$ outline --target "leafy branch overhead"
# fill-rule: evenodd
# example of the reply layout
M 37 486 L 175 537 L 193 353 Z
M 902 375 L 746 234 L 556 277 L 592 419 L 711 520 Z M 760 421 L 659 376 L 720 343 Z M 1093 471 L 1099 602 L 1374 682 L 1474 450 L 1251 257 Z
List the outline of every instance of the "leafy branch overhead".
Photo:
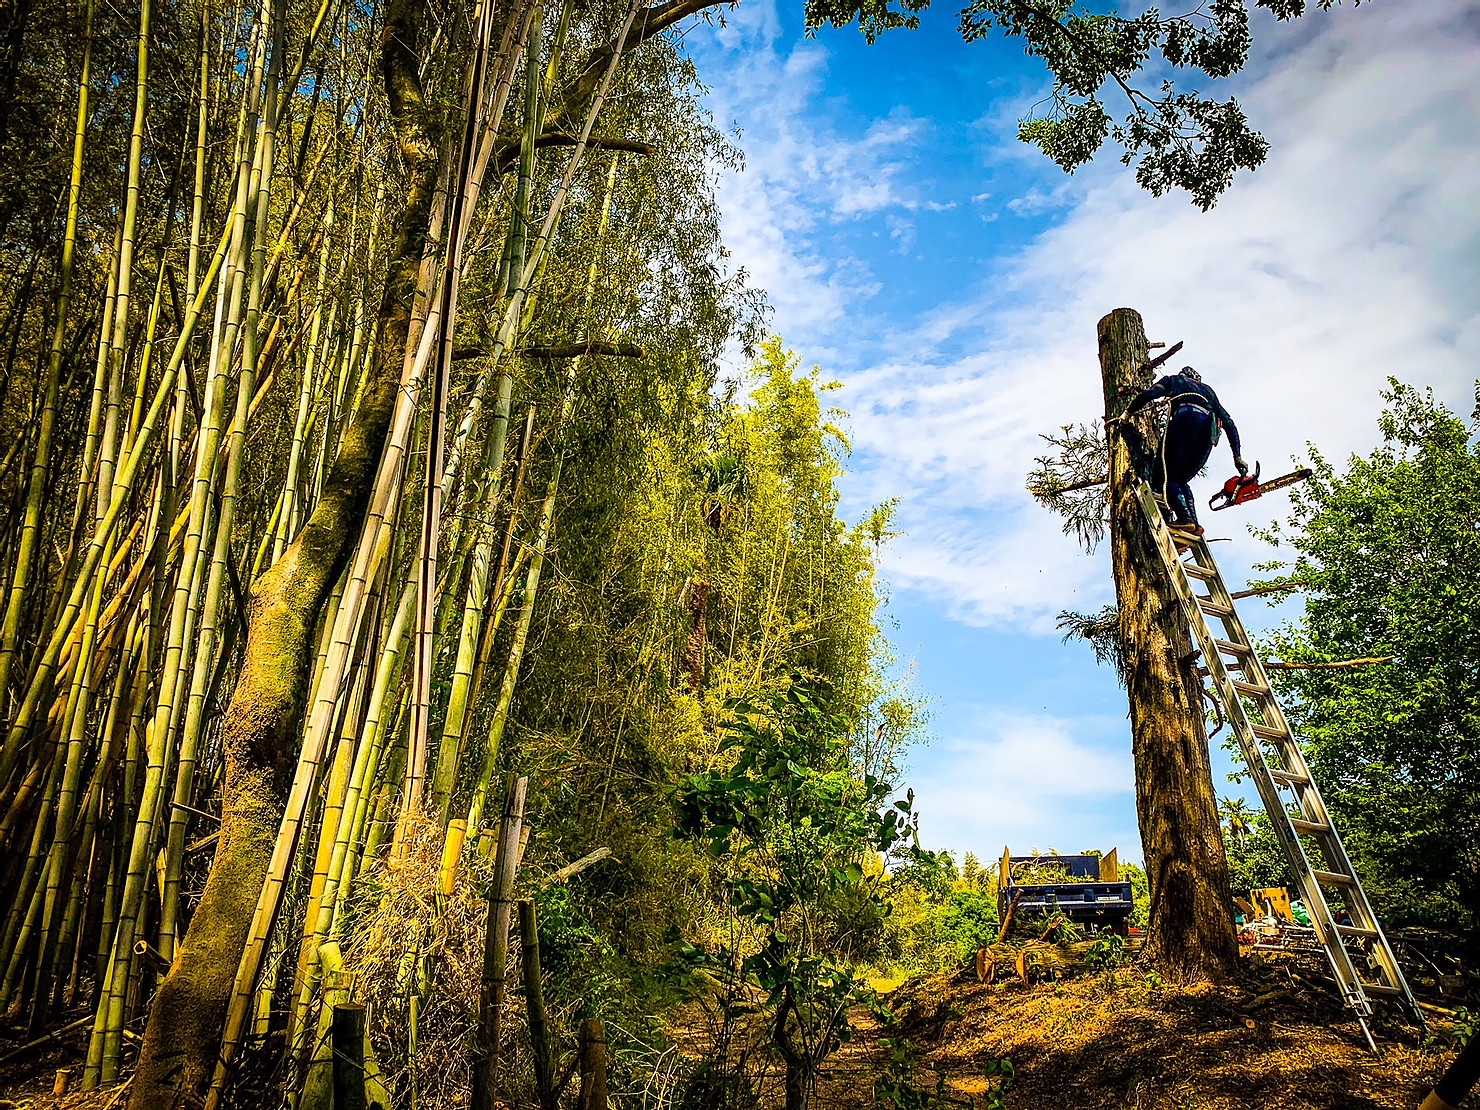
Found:
M 1020 121 L 1019 139 L 1036 146 L 1068 173 L 1088 163 L 1110 139 L 1121 148 L 1121 162 L 1135 166 L 1137 182 L 1156 196 L 1180 187 L 1205 211 L 1213 206 L 1239 170 L 1253 170 L 1263 163 L 1270 145 L 1252 126 L 1236 98 L 1220 99 L 1181 85 L 1185 78 L 1227 79 L 1245 67 L 1253 40 L 1247 0 L 1207 0 L 1185 14 L 1166 16 L 1154 7 L 1133 18 L 1088 10 L 1073 0 L 972 0 L 960 14 L 960 32 L 968 42 L 983 39 L 998 31 L 1023 41 L 1026 54 L 1043 60 L 1053 78 L 1053 89 L 1041 104 L 1046 108 Z M 925 0 L 831 0 L 807 0 L 807 28 L 847 26 L 856 20 L 871 43 L 885 30 L 916 27 L 930 0 Z M 1256 0 L 1255 7 L 1266 8 L 1281 22 L 1304 15 L 1306 0 Z M 1337 0 L 1318 0 L 1318 6 L 1328 10 Z M 1106 100 L 1121 104 L 1117 113 Z

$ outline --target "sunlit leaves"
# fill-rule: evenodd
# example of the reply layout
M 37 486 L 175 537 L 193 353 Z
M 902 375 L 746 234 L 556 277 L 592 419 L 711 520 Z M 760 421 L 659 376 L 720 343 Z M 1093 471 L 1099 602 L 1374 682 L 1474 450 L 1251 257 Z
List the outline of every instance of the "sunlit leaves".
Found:
M 1342 469 L 1315 454 L 1315 477 L 1292 490 L 1293 513 L 1278 539 L 1296 554 L 1287 574 L 1305 591 L 1304 613 L 1272 638 L 1275 651 L 1284 660 L 1313 663 L 1394 655 L 1394 661 L 1348 669 L 1277 671 L 1276 682 L 1289 700 L 1288 716 L 1306 742 L 1309 757 L 1369 889 L 1386 910 L 1420 913 L 1475 928 L 1474 906 L 1480 905 L 1480 837 L 1472 816 L 1480 805 L 1480 522 L 1480 453 L 1476 428 L 1437 403 L 1431 394 L 1392 382 L 1380 422 L 1384 443 L 1366 457 L 1352 457 Z

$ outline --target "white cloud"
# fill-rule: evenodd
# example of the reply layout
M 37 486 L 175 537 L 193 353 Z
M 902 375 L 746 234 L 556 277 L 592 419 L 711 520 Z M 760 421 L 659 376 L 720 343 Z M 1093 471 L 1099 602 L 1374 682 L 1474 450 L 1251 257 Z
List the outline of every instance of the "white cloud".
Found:
M 1465 0 L 1338 9 L 1283 26 L 1263 17 L 1240 99 L 1274 144 L 1268 164 L 1236 185 L 1211 213 L 1198 212 L 1180 195 L 1152 199 L 1111 156 L 1065 180 L 1009 135 L 1032 90 L 994 100 L 976 130 L 995 139 L 986 161 L 1028 168 L 1045 184 L 1021 188 L 1003 207 L 1020 215 L 1058 211 L 1058 223 L 998 265 L 986 283 L 910 320 L 886 309 L 895 287 L 886 252 L 931 255 L 910 214 L 951 202 L 936 198 L 911 150 L 932 128 L 905 108 L 846 126 L 825 100 L 829 55 L 816 39 L 783 49 L 773 0 L 739 5 L 715 40 L 695 48 L 719 118 L 743 123 L 747 170 L 720 179 L 727 245 L 776 305 L 775 325 L 803 355 L 843 377 L 856 451 L 848 494 L 851 504 L 898 496 L 904 537 L 889 551 L 887 569 L 896 586 L 935 597 L 964 622 L 1047 631 L 1059 608 L 1094 606 L 1110 594 L 1103 561 L 1086 559 L 1021 489 L 1044 432 L 1101 413 L 1094 322 L 1118 304 L 1139 307 L 1153 339 L 1186 340 L 1184 360 L 1204 371 L 1240 424 L 1248 455 L 1276 474 L 1313 439 L 1330 457 L 1371 446 L 1380 388 L 1389 374 L 1438 387 L 1441 396 L 1466 409 L 1480 354 L 1480 35 Z M 1243 524 L 1277 515 L 1285 499 L 1277 498 L 1207 522 L 1236 537 L 1224 557 L 1234 570 L 1266 555 L 1243 535 Z M 866 256 L 839 242 L 838 226 L 873 217 L 885 245 Z M 1201 488 L 1204 499 L 1230 465 L 1221 447 Z M 999 215 L 992 194 L 979 192 L 977 229 Z
M 808 337 L 807 358 L 827 360 L 836 350 L 826 336 L 883 287 L 860 255 L 815 242 L 820 227 L 882 216 L 897 249 L 909 249 L 915 240 L 909 212 L 949 210 L 955 202 L 936 200 L 909 177 L 911 152 L 930 124 L 902 106 L 849 129 L 817 106 L 826 89 L 829 55 L 817 39 L 783 44 L 774 0 L 748 0 L 729 13 L 717 35 L 685 40 L 707 78 L 715 81 L 708 102 L 719 123 L 737 127 L 747 163 L 741 172 L 720 172 L 718 192 L 726 245 L 757 287 L 767 291 L 776 310 L 776 324 L 785 336 Z
M 1015 214 L 1022 217 L 1028 217 L 1068 206 L 1072 203 L 1068 184 L 1066 181 L 1050 191 L 1034 186 L 1026 193 L 1007 202 L 1007 208 Z
M 1108 722 L 1029 716 L 982 710 L 970 734 L 938 740 L 935 764 L 949 763 L 950 772 L 911 776 L 910 780 L 922 800 L 921 833 L 926 846 L 949 845 L 973 850 L 985 859 L 995 858 L 1004 844 L 1020 855 L 1035 848 L 1073 853 L 1085 848 L 1119 848 L 1122 859 L 1138 859 L 1141 853 L 1133 819 L 1119 817 L 1131 807 L 1104 805 L 1133 795 L 1134 781 L 1129 752 L 1095 746 L 1074 738 L 1076 732 L 1102 729 Z M 1052 830 L 1055 843 L 1042 842 L 1046 830 Z M 1118 814 L 1106 819 L 1106 809 Z
M 1021 489 L 1042 432 L 1101 413 L 1094 321 L 1118 304 L 1140 308 L 1152 338 L 1188 343 L 1178 362 L 1200 367 L 1240 424 L 1247 456 L 1277 474 L 1312 440 L 1330 457 L 1368 448 L 1374 439 L 1379 392 L 1389 374 L 1437 387 L 1440 395 L 1467 412 L 1480 351 L 1480 214 L 1474 191 L 1480 171 L 1480 43 L 1460 17 L 1464 4 L 1320 12 L 1251 79 L 1241 97 L 1274 142 L 1268 165 L 1240 181 L 1212 213 L 1200 213 L 1180 197 L 1150 198 L 1117 166 L 1097 167 L 1052 191 L 1073 207 L 1059 224 L 1002 265 L 988 287 L 888 338 L 886 345 L 911 357 L 875 363 L 845 377 L 863 498 L 902 497 L 901 522 L 908 534 L 890 557 L 889 571 L 898 584 L 948 599 L 958 618 L 1043 630 L 1076 587 L 1087 604 L 1110 593 L 1105 569 L 1081 558 Z M 1275 497 L 1236 516 L 1207 518 L 1218 533 L 1231 534 L 1234 571 L 1268 552 L 1245 537 L 1243 524 L 1278 515 L 1285 501 Z M 1200 489 L 1204 500 L 1231 465 L 1221 446 Z

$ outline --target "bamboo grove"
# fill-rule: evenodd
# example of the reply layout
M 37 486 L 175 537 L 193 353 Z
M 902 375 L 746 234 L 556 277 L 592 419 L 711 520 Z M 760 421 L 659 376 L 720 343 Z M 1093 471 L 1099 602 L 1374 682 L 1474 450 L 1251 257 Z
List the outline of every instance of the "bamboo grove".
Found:
M 331 1003 L 353 997 L 369 1003 L 370 1040 L 397 1106 L 486 1099 L 509 1028 L 479 1024 L 476 981 L 488 892 L 563 888 L 575 860 L 611 856 L 563 896 L 610 956 L 547 966 L 549 1018 L 528 936 L 523 1006 L 568 1031 L 627 989 L 590 987 L 662 960 L 664 933 L 703 901 L 703 863 L 664 840 L 664 784 L 712 758 L 711 723 L 723 700 L 803 671 L 827 678 L 869 737 L 901 732 L 900 710 L 879 725 L 872 560 L 888 514 L 850 531 L 836 519 L 835 450 L 819 391 L 776 340 L 761 347 L 754 399 L 715 390 L 723 353 L 758 342 L 759 296 L 726 269 L 712 197 L 712 167 L 736 156 L 700 108 L 698 77 L 669 34 L 707 0 L 660 4 L 276 0 L 255 6 L 212 0 L 19 0 L 5 9 L 0 319 L 0 455 L 0 687 L 1 999 L 33 1035 L 71 1025 L 87 1035 L 84 1087 L 130 1083 L 129 1106 L 220 1105 L 258 1060 L 298 1100 L 320 1097 Z M 509 774 L 528 780 L 523 839 L 496 846 Z

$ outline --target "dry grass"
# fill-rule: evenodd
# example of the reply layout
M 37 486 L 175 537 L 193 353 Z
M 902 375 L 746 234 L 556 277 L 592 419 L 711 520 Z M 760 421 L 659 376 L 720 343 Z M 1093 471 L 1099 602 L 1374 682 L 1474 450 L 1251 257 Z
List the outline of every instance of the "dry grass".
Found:
M 409 823 L 404 852 L 398 859 L 375 860 L 358 879 L 342 941 L 345 969 L 355 973 L 355 998 L 366 1005 L 370 1039 L 391 1089 L 407 1090 L 414 1079 L 423 1107 L 466 1105 L 471 1083 L 468 1050 L 477 1017 L 487 903 L 482 893 L 491 877 L 492 862 L 469 852 L 451 895 L 439 894 L 442 833 L 434 821 L 425 818 Z M 505 1029 L 522 1027 L 522 1020 L 511 1012 L 505 1018 Z

